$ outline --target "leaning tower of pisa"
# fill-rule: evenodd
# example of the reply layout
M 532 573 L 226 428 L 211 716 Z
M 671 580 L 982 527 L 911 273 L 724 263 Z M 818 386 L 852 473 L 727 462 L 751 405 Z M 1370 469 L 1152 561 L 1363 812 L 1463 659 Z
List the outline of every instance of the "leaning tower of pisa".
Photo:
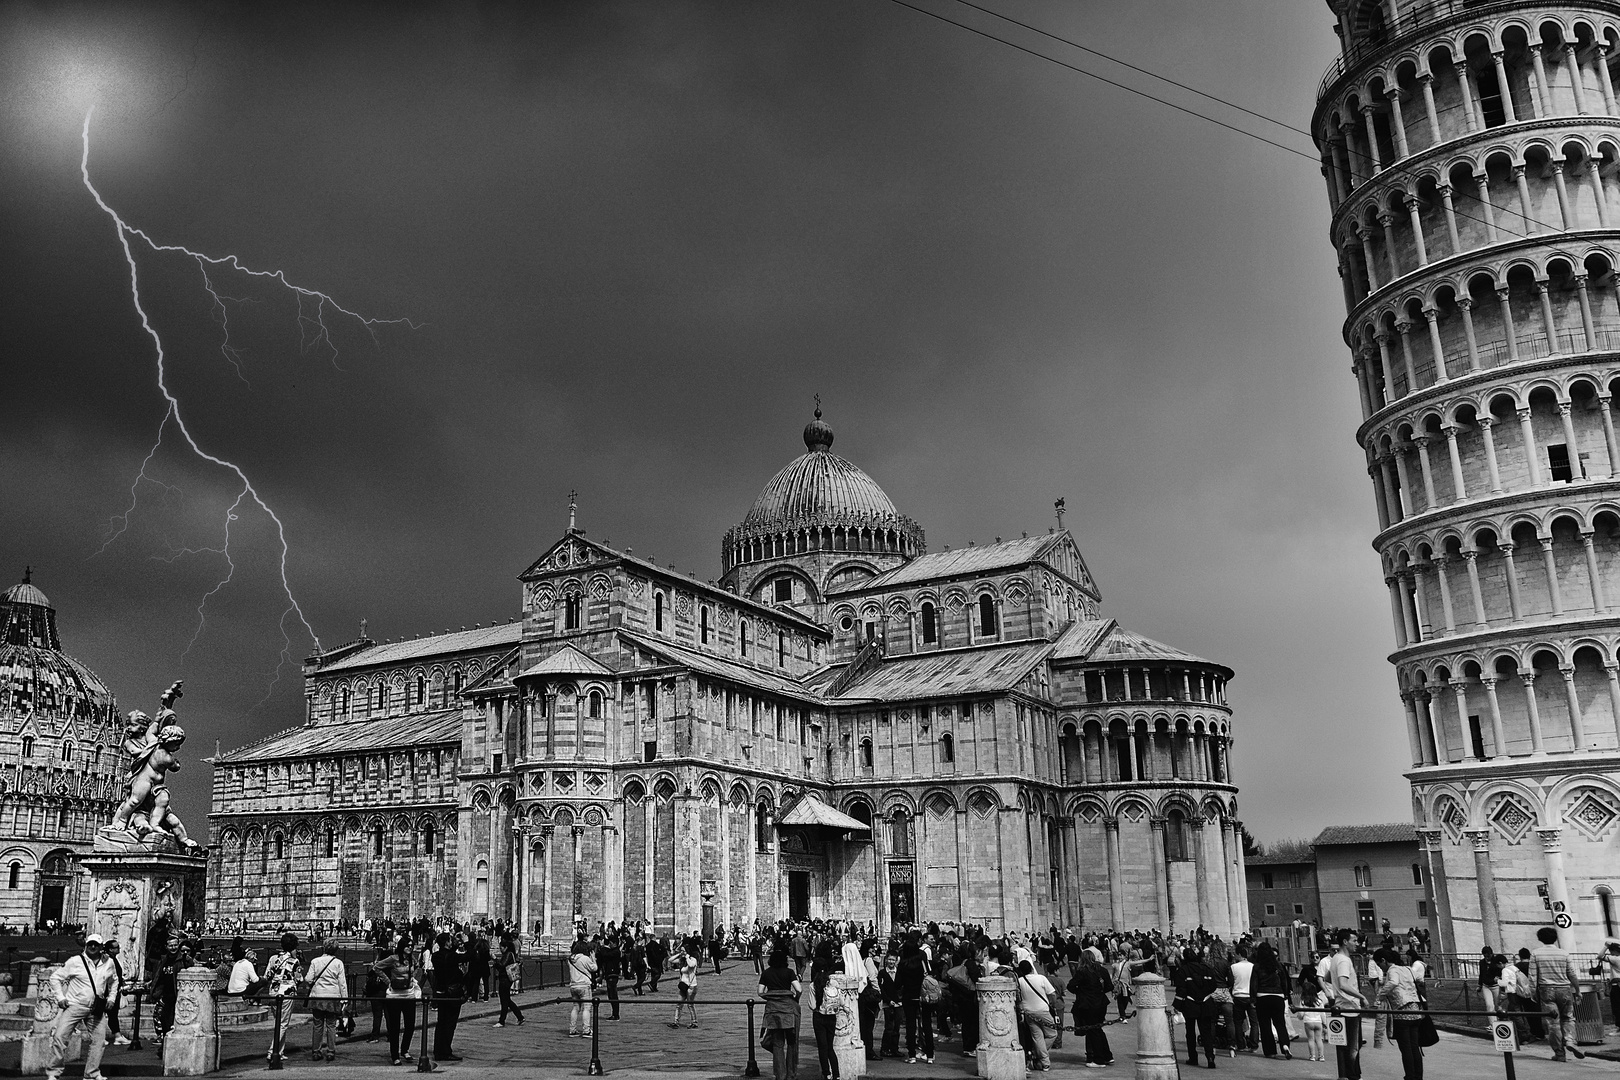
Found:
M 1558 921 L 1565 948 L 1592 953 L 1620 929 L 1620 482 L 1613 397 L 1620 384 L 1620 307 L 1615 269 L 1620 252 L 1620 122 L 1611 70 L 1620 51 L 1620 4 L 1466 0 L 1331 0 L 1342 52 L 1322 80 L 1312 126 L 1325 174 L 1348 316 L 1343 327 L 1363 412 L 1357 435 L 1366 457 L 1379 528 L 1375 541 L 1388 587 L 1396 648 L 1391 656 L 1409 732 L 1413 808 L 1435 896 L 1431 911 L 1381 914 L 1400 927 L 1427 918 L 1446 952 L 1531 945 L 1535 928 Z

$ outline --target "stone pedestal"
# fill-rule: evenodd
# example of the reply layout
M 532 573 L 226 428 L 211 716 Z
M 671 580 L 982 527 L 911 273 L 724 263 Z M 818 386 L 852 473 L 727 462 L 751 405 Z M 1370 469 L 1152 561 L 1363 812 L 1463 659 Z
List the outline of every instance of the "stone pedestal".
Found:
M 166 1076 L 202 1075 L 217 1070 L 219 1062 L 219 1042 L 215 1021 L 214 999 L 216 976 L 214 969 L 194 964 L 178 973 L 178 994 L 173 1028 L 163 1041 L 163 1071 Z
M 1152 973 L 1142 973 L 1132 980 L 1136 1004 L 1138 1045 L 1134 1073 L 1136 1080 L 1175 1080 L 1178 1075 L 1177 1057 L 1170 1027 L 1164 979 Z
M 50 978 L 61 965 L 45 963 L 42 958 L 31 967 L 30 986 L 34 991 L 35 1004 L 32 1030 L 22 1039 L 20 1072 L 24 1075 L 44 1072 L 49 1053 L 52 1031 L 58 1015 L 58 1007 L 49 985 Z M 82 1027 L 76 1029 L 69 1037 L 65 1061 L 77 1060 L 82 1054 L 84 1037 Z
M 828 993 L 837 992 L 839 1007 L 834 1037 L 834 1047 L 841 1077 L 863 1077 L 867 1070 L 865 1047 L 860 1035 L 858 1005 L 858 987 L 861 981 L 859 975 L 834 974 L 829 977 Z
M 985 975 L 978 980 L 977 985 L 980 1025 L 980 1037 L 977 1050 L 977 1075 L 992 1080 L 1025 1080 L 1025 1059 L 1017 1028 L 1016 992 L 1014 979 L 1008 977 Z
M 98 835 L 94 852 L 81 860 L 92 876 L 90 930 L 120 944 L 119 960 L 127 987 L 146 982 L 149 974 L 145 969 L 148 932 L 154 923 L 168 914 L 177 925 L 189 920 L 202 921 L 207 862 L 206 857 L 181 853 L 176 845 L 166 847 L 119 842 L 118 837 L 128 835 L 106 828 Z

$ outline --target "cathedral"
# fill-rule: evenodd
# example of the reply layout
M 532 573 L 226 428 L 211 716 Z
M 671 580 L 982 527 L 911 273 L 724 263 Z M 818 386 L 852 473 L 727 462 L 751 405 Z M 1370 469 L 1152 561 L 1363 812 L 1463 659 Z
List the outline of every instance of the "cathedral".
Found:
M 517 621 L 380 644 L 366 636 L 307 658 L 303 724 L 214 759 L 208 915 L 259 927 L 387 918 L 511 919 L 543 937 L 568 937 L 574 921 L 638 921 L 681 932 L 796 916 L 871 919 L 882 928 L 915 921 L 968 921 L 996 931 L 1037 927 L 1205 929 L 1228 936 L 1246 928 L 1245 874 L 1231 763 L 1230 669 L 1129 632 L 1100 612 L 1100 591 L 1068 530 L 929 553 L 923 533 L 858 466 L 831 452 L 834 436 L 819 412 L 803 432 L 806 451 L 776 474 L 721 544 L 721 577 L 707 582 L 594 540 L 573 526 L 521 573 L 522 613 Z

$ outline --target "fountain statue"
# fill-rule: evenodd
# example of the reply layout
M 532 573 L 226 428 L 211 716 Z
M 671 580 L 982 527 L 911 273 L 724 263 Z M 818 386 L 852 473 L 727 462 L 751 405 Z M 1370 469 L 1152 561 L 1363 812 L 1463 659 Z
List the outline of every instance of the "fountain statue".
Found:
M 177 753 L 186 738 L 173 707 L 182 695 L 182 681 L 175 681 L 161 697 L 159 710 L 153 718 L 136 709 L 128 715 L 124 732 L 124 749 L 130 757 L 125 795 L 110 825 L 99 830 L 96 851 L 167 851 L 192 855 L 205 854 L 197 843 L 191 839 L 179 817 L 173 813 L 167 783 L 168 774 L 181 768 Z

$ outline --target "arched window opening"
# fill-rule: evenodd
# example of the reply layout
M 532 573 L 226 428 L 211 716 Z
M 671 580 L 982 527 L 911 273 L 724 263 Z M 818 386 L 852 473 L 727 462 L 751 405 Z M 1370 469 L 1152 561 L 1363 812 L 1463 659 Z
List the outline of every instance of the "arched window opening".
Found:
M 102 749 L 100 745 L 94 747 L 92 758 L 92 765 L 99 765 L 101 759 Z
M 376 707 L 378 711 L 385 711 L 387 704 L 387 686 L 383 683 L 379 682 L 375 688 L 375 697 Z
M 870 808 L 865 802 L 856 802 L 850 806 L 849 811 L 851 817 L 865 825 L 869 831 L 868 836 L 869 838 L 872 821 L 872 813 Z
M 998 632 L 995 605 L 993 598 L 986 594 L 979 597 L 979 635 L 986 637 L 994 637 Z
M 336 833 L 334 829 L 328 828 L 325 832 L 325 857 L 329 859 L 335 857 L 336 851 Z
M 911 815 L 905 809 L 897 808 L 892 813 L 890 821 L 890 853 L 896 856 L 911 856 L 912 849 Z
M 74 748 L 72 743 L 64 742 L 61 749 L 61 760 L 64 762 L 72 762 Z
M 1359 889 L 1370 889 L 1372 885 L 1371 869 L 1367 863 L 1358 863 L 1353 868 L 1355 887 Z
M 285 852 L 284 837 L 279 833 L 274 836 L 274 846 L 275 858 L 279 860 L 285 858 Z
M 700 632 L 700 643 L 705 645 L 709 644 L 711 631 L 710 626 L 710 609 L 706 606 L 702 606 L 700 610 L 699 628 Z
M 937 627 L 936 608 L 932 602 L 924 602 L 921 607 L 921 631 L 922 641 L 926 644 L 936 643 L 938 634 Z
M 591 718 L 600 718 L 603 714 L 603 696 L 600 691 L 592 690 L 589 695 L 588 700 L 588 716 Z
M 35 740 L 33 736 L 24 736 L 21 745 L 21 757 L 30 759 L 33 755 Z
M 565 601 L 565 630 L 576 630 L 580 628 L 581 614 L 581 599 L 578 595 L 567 597 Z
M 747 657 L 750 643 L 750 625 L 745 619 L 739 623 L 739 647 L 741 656 Z
M 340 712 L 346 715 L 350 712 L 351 700 L 351 693 L 349 687 L 344 687 L 341 692 L 340 697 Z
M 871 738 L 862 738 L 860 745 L 861 760 L 863 768 L 869 769 L 873 768 L 874 760 L 873 744 Z
M 65 805 L 58 808 L 57 823 L 58 831 L 68 829 L 70 819 L 69 808 Z
M 663 593 L 656 593 L 654 600 L 654 630 L 661 632 L 664 630 L 664 617 L 665 603 Z
M 431 856 L 435 854 L 435 832 L 433 823 L 429 822 L 424 825 L 423 832 L 423 851 L 425 855 Z
M 778 666 L 781 667 L 785 666 L 786 653 L 787 653 L 785 632 L 778 631 Z
M 18 889 L 20 886 L 20 879 L 22 866 L 21 862 L 14 861 L 10 864 L 8 876 L 8 889 Z
M 422 705 L 425 703 L 426 691 L 426 681 L 424 675 L 418 674 L 415 681 L 415 704 Z
M 940 739 L 942 761 L 946 763 L 954 763 L 954 739 L 951 733 L 944 733 Z
M 756 845 L 757 850 L 761 852 L 768 852 L 770 848 L 772 828 L 771 819 L 771 810 L 768 803 L 761 802 L 756 806 L 755 817 Z
M 373 856 L 380 859 L 384 853 L 384 840 L 383 827 L 379 824 L 373 829 Z
M 1165 847 L 1167 861 L 1187 861 L 1187 849 L 1186 834 L 1187 824 L 1184 812 L 1179 809 L 1172 809 L 1166 817 L 1165 828 Z

